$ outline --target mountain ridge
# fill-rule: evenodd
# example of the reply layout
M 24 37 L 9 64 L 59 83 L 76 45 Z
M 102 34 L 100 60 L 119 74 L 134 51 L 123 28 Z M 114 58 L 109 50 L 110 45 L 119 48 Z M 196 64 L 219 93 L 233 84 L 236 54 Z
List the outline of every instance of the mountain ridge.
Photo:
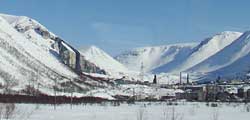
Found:
M 163 73 L 171 73 L 175 74 L 181 72 L 189 73 L 191 74 L 195 74 L 195 76 L 204 76 L 202 77 L 198 77 L 203 79 L 196 79 L 199 80 L 206 79 L 213 80 L 219 76 L 222 77 L 233 79 L 237 76 L 238 77 L 242 77 L 246 78 L 246 75 L 249 74 L 250 68 L 247 62 L 250 48 L 248 44 L 249 44 L 249 30 L 243 33 L 231 31 L 223 31 L 225 32 L 218 33 L 211 37 L 205 39 L 195 46 L 192 46 L 189 50 L 185 50 L 185 55 L 171 57 L 176 59 L 171 62 L 168 62 L 148 71 L 156 74 Z M 127 51 L 121 54 L 127 56 L 136 56 L 133 60 L 133 57 L 128 58 L 119 56 L 117 60 L 126 65 L 124 66 L 129 66 L 129 62 L 134 61 L 139 61 L 137 56 L 139 56 L 146 53 L 148 47 L 143 48 L 138 48 L 142 51 L 133 53 L 136 49 L 131 50 L 131 52 Z M 152 55 L 143 55 L 146 56 L 142 59 L 151 59 Z M 136 66 L 138 71 L 140 66 L 139 67 L 140 62 L 137 62 L 138 66 Z M 119 61 L 119 57 L 123 59 Z M 160 56 L 158 59 L 162 59 Z M 161 52 L 166 52 L 165 50 Z M 157 47 L 160 48 L 161 46 Z M 167 56 L 170 57 L 172 56 Z
M 148 47 L 143 47 L 135 49 L 125 52 L 120 55 L 116 56 L 115 59 L 126 65 L 126 64 L 130 64 L 127 67 L 133 70 L 140 71 L 141 67 L 141 63 L 143 63 L 144 66 L 148 66 L 145 68 L 145 71 L 150 71 L 156 67 L 169 62 L 173 61 L 174 57 L 180 52 L 179 50 L 183 48 L 188 50 L 195 46 L 197 44 L 193 43 L 185 43 L 183 44 L 174 44 L 158 46 Z M 163 61 L 158 61 L 159 59 L 163 59 Z M 132 59 L 127 61 L 126 60 L 126 59 Z M 167 57 L 170 56 L 172 57 Z
M 229 31 L 225 31 L 205 39 L 199 43 L 180 43 L 167 45 L 142 47 L 133 49 L 130 51 L 126 51 L 115 57 L 110 56 L 106 52 L 95 46 L 91 46 L 77 49 L 72 47 L 72 46 L 51 32 L 45 27 L 38 22 L 26 16 L 17 16 L 0 14 L 0 18 L 2 28 L 0 31 L 1 46 L 0 51 L 1 54 L 0 59 L 3 59 L 2 66 L 8 64 L 7 66 L 17 72 L 21 69 L 32 72 L 28 74 L 36 74 L 35 68 L 27 65 L 27 63 L 13 58 L 14 54 L 10 52 L 13 49 L 19 54 L 23 56 L 26 61 L 34 60 L 37 66 L 43 66 L 44 72 L 46 68 L 51 72 L 55 71 L 60 76 L 68 76 L 68 79 L 79 77 L 74 70 L 77 69 L 81 69 L 80 72 L 89 72 L 101 74 L 107 74 L 116 78 L 120 78 L 126 76 L 131 76 L 128 78 L 137 80 L 141 78 L 136 75 L 140 73 L 155 74 L 166 73 L 168 74 L 182 72 L 197 73 L 201 72 L 205 76 L 209 78 L 211 76 L 215 77 L 215 74 L 225 74 L 227 73 L 222 71 L 229 71 L 230 66 L 236 66 L 241 63 L 247 64 L 248 56 L 250 47 L 242 44 L 248 44 L 249 31 L 243 34 L 239 32 Z M 248 72 L 248 68 L 238 68 L 239 72 L 244 72 L 244 74 Z M 77 66 L 71 64 L 75 62 L 82 68 L 76 68 Z M 2 73 L 12 72 L 3 69 L 1 69 Z M 3 84 L 3 76 L 7 78 L 1 73 L 0 78 Z M 18 72 L 16 77 L 24 76 Z M 84 61 L 82 64 L 76 61 Z M 44 73 L 43 77 L 49 76 Z M 231 59 L 225 59 L 226 56 Z M 237 41 L 241 41 L 238 45 Z M 10 61 L 14 62 L 12 65 Z

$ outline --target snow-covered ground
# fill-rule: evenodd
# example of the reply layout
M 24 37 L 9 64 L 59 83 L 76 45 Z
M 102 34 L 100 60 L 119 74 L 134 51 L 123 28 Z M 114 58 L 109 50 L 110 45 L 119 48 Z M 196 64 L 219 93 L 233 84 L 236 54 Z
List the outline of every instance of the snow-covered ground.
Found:
M 183 90 L 177 89 L 172 89 L 160 88 L 157 86 L 151 86 L 135 84 L 123 84 L 125 85 L 121 85 L 113 87 L 100 88 L 92 89 L 85 93 L 75 93 L 74 91 L 73 96 L 79 97 L 86 96 L 88 96 L 99 97 L 111 100 L 112 100 L 116 99 L 113 97 L 117 95 L 128 96 L 134 96 L 134 95 L 138 97 L 138 99 L 152 98 L 157 99 L 161 99 L 161 97 L 166 96 L 176 96 L 174 95 L 178 92 L 180 92 Z M 58 93 L 58 95 L 63 95 L 70 96 L 70 93 Z
M 64 105 L 56 106 L 56 110 L 52 105 L 46 105 L 24 104 L 17 104 L 16 107 L 14 119 L 19 120 L 23 119 L 32 120 L 249 120 L 250 112 L 247 112 L 247 106 L 250 106 L 242 103 L 221 103 L 216 107 L 207 106 L 206 103 L 198 103 L 182 102 L 178 102 L 178 105 L 169 105 L 165 102 L 155 102 L 151 103 L 145 102 L 141 102 L 143 103 L 129 104 L 123 103 L 117 106 L 112 105 L 111 103 L 78 105 L 73 105 L 71 110 L 71 105 Z M 173 115 L 176 119 L 172 119 Z

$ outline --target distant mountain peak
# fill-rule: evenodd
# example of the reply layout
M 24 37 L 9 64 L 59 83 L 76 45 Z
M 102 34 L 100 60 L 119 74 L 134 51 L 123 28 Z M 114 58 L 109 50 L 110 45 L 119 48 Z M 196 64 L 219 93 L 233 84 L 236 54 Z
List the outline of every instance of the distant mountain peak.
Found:
M 79 48 L 84 57 L 88 60 L 94 63 L 99 67 L 105 70 L 110 74 L 116 74 L 120 72 L 127 72 L 127 68 L 123 65 L 108 54 L 104 51 L 96 46 L 92 45 L 90 46 L 83 46 Z

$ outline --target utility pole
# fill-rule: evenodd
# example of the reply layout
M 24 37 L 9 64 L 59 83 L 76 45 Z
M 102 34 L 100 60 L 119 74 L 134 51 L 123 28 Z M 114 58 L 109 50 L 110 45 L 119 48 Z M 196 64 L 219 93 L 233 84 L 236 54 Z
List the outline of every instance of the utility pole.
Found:
M 135 88 L 133 88 L 133 100 L 136 100 L 135 92 Z

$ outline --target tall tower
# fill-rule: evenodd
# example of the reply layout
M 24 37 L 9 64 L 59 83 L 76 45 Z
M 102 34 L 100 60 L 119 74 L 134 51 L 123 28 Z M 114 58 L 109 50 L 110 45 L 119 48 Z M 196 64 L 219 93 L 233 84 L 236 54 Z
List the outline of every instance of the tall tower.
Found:
M 139 77 L 140 75 L 140 80 L 144 82 L 144 66 L 142 61 L 140 70 L 140 74 Z

